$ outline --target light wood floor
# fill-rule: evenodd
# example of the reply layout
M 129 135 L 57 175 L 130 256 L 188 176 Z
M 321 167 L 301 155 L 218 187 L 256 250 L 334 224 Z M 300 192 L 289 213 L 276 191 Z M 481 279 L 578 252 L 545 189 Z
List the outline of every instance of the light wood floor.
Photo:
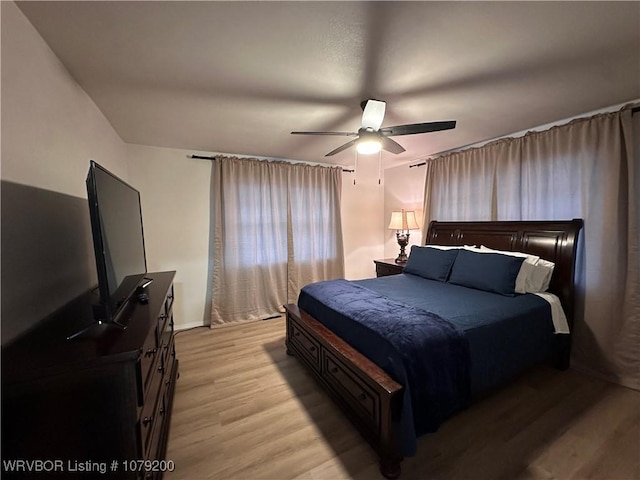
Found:
M 175 471 L 165 475 L 165 479 L 312 479 L 380 479 L 376 457 L 370 448 L 295 358 L 286 356 L 284 346 L 284 319 L 277 319 L 215 330 L 204 328 L 178 333 L 176 342 L 181 374 L 177 384 L 167 455 L 176 465 Z M 640 480 L 640 392 L 613 385 L 572 370 L 562 372 L 540 367 L 446 422 L 437 433 L 419 439 L 417 456 L 404 459 L 401 479 L 591 479 Z

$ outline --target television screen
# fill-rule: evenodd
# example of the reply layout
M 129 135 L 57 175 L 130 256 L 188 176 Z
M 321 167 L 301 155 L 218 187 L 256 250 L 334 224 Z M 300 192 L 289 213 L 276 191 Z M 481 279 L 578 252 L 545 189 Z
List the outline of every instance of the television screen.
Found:
M 97 320 L 111 322 L 116 321 L 117 315 L 133 294 L 147 271 L 140 198 L 139 192 L 95 162 L 91 160 L 87 181 L 87 188 L 100 296 L 100 306 Z

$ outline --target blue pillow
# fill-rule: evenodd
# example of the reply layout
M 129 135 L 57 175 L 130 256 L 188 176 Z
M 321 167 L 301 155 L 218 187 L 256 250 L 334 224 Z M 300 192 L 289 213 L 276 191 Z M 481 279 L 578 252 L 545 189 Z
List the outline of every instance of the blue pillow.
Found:
M 443 250 L 434 248 L 413 245 L 403 272 L 420 276 L 425 278 L 445 282 L 448 277 L 457 255 L 460 249 Z
M 456 258 L 449 277 L 449 282 L 455 284 L 509 296 L 515 296 L 515 282 L 525 257 L 517 257 L 499 254 L 487 253 L 478 253 L 466 250 L 460 250 Z

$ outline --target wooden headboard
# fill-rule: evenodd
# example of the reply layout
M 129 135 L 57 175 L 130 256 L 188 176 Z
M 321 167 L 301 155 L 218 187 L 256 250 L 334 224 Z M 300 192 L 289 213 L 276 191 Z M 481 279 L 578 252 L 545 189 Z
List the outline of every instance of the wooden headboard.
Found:
M 571 329 L 573 325 L 574 309 L 574 274 L 579 231 L 584 227 L 582 218 L 565 221 L 491 221 L 469 222 L 446 222 L 432 221 L 427 232 L 426 243 L 440 245 L 482 245 L 494 249 L 523 252 L 538 256 L 555 263 L 554 271 L 549 290 L 559 297 Z

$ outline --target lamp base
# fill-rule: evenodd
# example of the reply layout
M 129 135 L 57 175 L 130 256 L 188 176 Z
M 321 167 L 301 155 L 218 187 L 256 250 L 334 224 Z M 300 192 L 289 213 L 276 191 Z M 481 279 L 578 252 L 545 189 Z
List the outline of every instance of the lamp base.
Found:
M 406 263 L 408 256 L 405 254 L 407 253 L 402 253 L 395 259 L 395 263 L 398 264 L 402 264 Z
M 410 236 L 408 232 L 406 233 L 402 233 L 396 232 L 397 241 L 400 247 L 400 252 L 398 256 L 395 260 L 395 263 L 402 264 L 406 263 L 408 257 L 405 251 L 405 247 L 408 245 Z

